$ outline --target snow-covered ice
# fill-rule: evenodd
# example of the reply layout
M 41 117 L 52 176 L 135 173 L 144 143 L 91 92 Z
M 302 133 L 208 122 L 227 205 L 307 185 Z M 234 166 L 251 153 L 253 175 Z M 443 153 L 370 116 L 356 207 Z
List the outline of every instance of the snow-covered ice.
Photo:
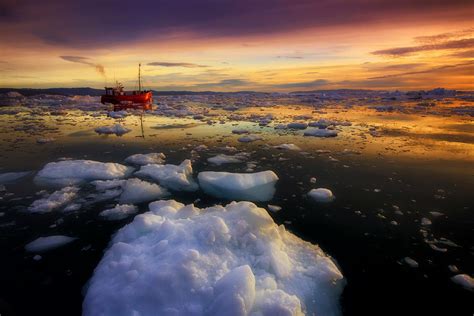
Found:
M 51 235 L 53 236 L 40 237 L 29 243 L 25 246 L 25 250 L 29 252 L 42 252 L 54 249 L 65 245 L 70 243 L 76 239 L 72 237 L 60 235 Z
M 150 212 L 136 216 L 134 221 L 117 232 L 88 285 L 83 305 L 83 315 L 244 315 L 339 315 L 338 299 L 344 285 L 344 279 L 333 260 L 317 246 L 302 240 L 274 223 L 267 211 L 249 202 L 230 203 L 226 207 L 218 206 L 202 209 L 172 201 L 158 201 L 150 204 Z
M 150 153 L 148 154 L 135 154 L 130 156 L 125 159 L 125 162 L 132 164 L 138 165 L 157 164 L 163 164 L 166 157 L 163 153 Z
M 119 124 L 115 124 L 111 126 L 104 126 L 98 127 L 94 130 L 99 134 L 114 134 L 118 136 L 124 135 L 125 134 L 131 131 L 131 130 L 126 128 Z
M 264 171 L 256 173 L 235 173 L 223 172 L 205 171 L 198 174 L 199 183 L 204 192 L 215 197 L 231 200 L 267 201 L 271 199 L 275 192 L 275 184 L 279 177 L 272 171 Z
M 108 220 L 121 220 L 129 216 L 138 212 L 138 208 L 136 206 L 128 204 L 124 204 L 120 205 L 118 204 L 113 208 L 104 210 L 98 215 Z
M 314 200 L 318 202 L 330 202 L 334 200 L 336 198 L 335 197 L 332 192 L 328 189 L 324 188 L 316 188 L 318 189 L 313 189 L 308 192 L 308 196 L 312 198 Z
M 189 159 L 185 160 L 179 165 L 166 164 L 166 165 L 155 164 L 151 164 L 144 166 L 138 171 L 135 174 L 139 176 L 146 176 L 151 178 L 156 181 L 158 181 L 160 185 L 178 191 L 196 191 L 199 187 L 192 177 L 193 173 L 191 162 Z
M 127 177 L 133 170 L 133 168 L 116 163 L 105 163 L 88 160 L 65 160 L 63 161 L 47 163 L 44 168 L 38 172 L 35 178 L 35 181 L 41 184 L 62 185 L 67 185 L 79 183 L 84 181 L 99 180 L 106 180 Z
M 50 212 L 65 205 L 75 198 L 79 189 L 76 187 L 69 186 L 54 192 L 48 196 L 35 201 L 29 206 L 28 210 L 33 213 L 45 213 Z

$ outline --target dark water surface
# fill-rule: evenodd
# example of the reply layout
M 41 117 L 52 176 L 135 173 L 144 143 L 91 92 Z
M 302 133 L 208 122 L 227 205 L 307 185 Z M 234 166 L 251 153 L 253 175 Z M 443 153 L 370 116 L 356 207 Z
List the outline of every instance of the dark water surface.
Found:
M 218 148 L 228 145 L 251 154 L 249 161 L 256 162 L 255 171 L 272 170 L 280 177 L 273 200 L 257 205 L 267 208 L 267 204 L 279 205 L 283 210 L 271 214 L 275 221 L 303 239 L 317 244 L 337 261 L 347 282 L 341 301 L 343 315 L 472 315 L 474 311 L 473 293 L 449 280 L 454 274 L 447 266 L 455 264 L 461 273 L 473 274 L 474 180 L 474 145 L 472 141 L 472 121 L 466 118 L 430 116 L 424 117 L 402 114 L 381 114 L 354 109 L 341 112 L 337 109 L 323 116 L 350 120 L 353 126 L 337 127 L 341 134 L 331 139 L 303 137 L 301 131 L 279 131 L 250 122 L 235 121 L 211 125 L 187 118 L 165 118 L 147 115 L 143 119 L 143 133 L 139 115 L 116 120 L 133 131 L 123 136 L 99 136 L 92 130 L 97 126 L 114 124 L 115 120 L 72 111 L 64 116 L 39 115 L 25 120 L 20 115 L 1 115 L 1 171 L 38 171 L 47 163 L 63 157 L 122 163 L 130 154 L 156 152 L 166 153 L 166 163 L 179 164 L 183 159 L 192 158 L 194 175 L 203 170 L 246 172 L 246 164 L 209 165 L 206 159 L 224 151 Z M 30 214 L 26 209 L 37 197 L 36 192 L 46 188 L 35 185 L 32 174 L 14 183 L 5 184 L 6 192 L 1 192 L 0 211 L 5 214 L 0 218 L 0 315 L 80 315 L 83 291 L 114 232 L 132 220 L 134 216 L 117 222 L 99 220 L 98 213 L 116 203 L 109 201 L 91 204 L 71 213 L 56 211 L 46 214 Z M 44 253 L 38 262 L 24 250 L 24 245 L 38 237 L 57 234 L 78 237 L 76 241 L 66 246 Z M 199 191 L 194 193 L 173 192 L 171 198 L 184 203 L 191 203 L 199 198 L 198 207 L 228 202 L 210 197 Z M 319 205 L 307 198 L 306 193 L 316 187 L 330 188 L 336 197 L 335 202 Z M 248 128 L 265 139 L 249 143 L 238 143 L 238 136 L 231 133 L 233 128 Z M 442 253 L 432 249 L 427 241 L 444 238 L 458 245 L 435 244 L 448 250 Z M 294 142 L 303 152 L 278 150 L 271 146 Z M 37 131 L 27 130 L 13 131 L 14 127 L 30 124 L 30 120 L 45 127 Z M 412 268 L 403 262 L 403 257 L 411 257 L 419 263 L 419 268 Z M 41 145 L 36 143 L 37 137 L 54 137 L 55 141 Z M 92 185 L 81 187 L 81 197 L 95 192 Z M 207 151 L 191 153 L 192 148 L 202 144 L 209 146 Z M 433 225 L 421 226 L 422 217 L 430 218 Z M 374 127 L 382 134 L 375 137 L 370 134 L 370 127 Z M 312 114 L 311 109 L 300 108 L 293 111 Z M 147 212 L 147 203 L 139 204 L 140 212 Z M 288 121 L 288 111 L 282 114 L 280 122 Z M 255 112 L 260 113 L 262 109 L 247 109 L 241 113 Z M 443 212 L 442 216 L 434 217 L 432 211 Z M 318 181 L 314 184 L 309 181 L 313 176 Z M 275 111 L 279 109 L 265 109 L 265 113 Z M 398 208 L 404 215 L 395 213 Z

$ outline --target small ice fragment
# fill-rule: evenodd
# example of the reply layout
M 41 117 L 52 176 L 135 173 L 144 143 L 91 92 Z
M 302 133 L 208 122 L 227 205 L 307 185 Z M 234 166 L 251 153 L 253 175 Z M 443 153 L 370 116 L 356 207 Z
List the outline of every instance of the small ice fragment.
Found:
M 236 129 L 232 130 L 232 133 L 235 134 L 248 134 L 249 132 L 248 130 L 244 129 Z
M 311 177 L 310 179 L 310 183 L 314 183 L 313 184 L 317 182 L 317 179 L 315 177 Z
M 251 134 L 238 138 L 238 139 L 239 142 L 243 142 L 248 143 L 246 142 L 251 142 L 259 140 L 262 140 L 262 137 L 258 135 Z
M 28 171 L 26 172 L 14 172 L 0 173 L 0 184 L 3 184 L 16 181 L 17 180 L 26 176 L 32 172 Z
M 150 153 L 148 154 L 135 154 L 130 156 L 125 159 L 125 162 L 132 164 L 138 165 L 157 164 L 163 164 L 166 157 L 163 153 Z
M 95 129 L 96 133 L 101 134 L 114 134 L 118 136 L 124 135 L 125 134 L 131 131 L 131 130 L 126 128 L 119 124 L 116 124 L 112 126 L 102 126 Z
M 70 187 L 70 186 L 54 192 L 50 195 L 44 198 L 35 201 L 29 206 L 28 210 L 33 213 L 43 213 L 50 212 L 53 210 L 65 205 L 66 204 L 76 197 L 77 193 L 80 190 L 76 187 Z
M 76 238 L 60 235 L 52 235 L 54 236 L 40 237 L 33 241 L 29 243 L 25 246 L 26 251 L 31 252 L 41 252 L 51 250 L 60 247 L 69 243 L 75 240 Z
M 464 288 L 468 290 L 473 291 L 474 289 L 474 278 L 466 274 L 458 274 L 450 278 L 455 283 L 460 285 Z
M 213 163 L 211 164 L 219 165 L 231 163 L 241 163 L 248 158 L 248 155 L 244 154 L 228 155 L 224 154 L 220 154 L 218 155 L 213 157 L 207 158 L 208 162 Z
M 436 211 L 430 211 L 432 212 L 428 212 L 434 217 L 438 217 L 444 215 L 444 213 Z
M 333 201 L 335 197 L 332 192 L 328 189 L 324 188 L 319 188 L 315 189 L 310 190 L 307 195 L 317 202 L 320 202 L 325 203 Z
M 267 206 L 269 210 L 273 212 L 277 212 L 281 210 L 282 208 L 282 207 L 275 205 L 268 204 Z
M 33 258 L 33 260 L 38 261 L 42 259 L 42 256 L 37 254 L 37 256 L 36 254 Z
M 338 135 L 337 131 L 333 130 L 321 129 L 312 129 L 304 132 L 304 136 L 322 137 L 326 138 L 327 137 L 335 137 Z
M 291 143 L 288 144 L 284 143 L 286 144 L 282 144 L 274 146 L 274 148 L 279 149 L 288 150 L 299 151 L 302 149 L 296 145 Z
M 459 271 L 458 267 L 455 265 L 449 265 L 448 268 L 451 272 L 456 273 L 460 272 Z
M 133 205 L 125 204 L 121 205 L 117 204 L 114 208 L 105 210 L 98 214 L 100 216 L 108 220 L 121 220 L 129 216 L 130 215 L 137 213 L 138 209 L 137 207 Z
M 406 257 L 403 259 L 405 263 L 409 266 L 413 268 L 418 268 L 419 266 L 418 262 L 413 259 L 409 257 Z
M 421 220 L 421 225 L 424 226 L 428 226 L 432 224 L 431 220 L 427 218 L 423 217 Z
M 294 122 L 292 123 L 287 124 L 287 128 L 292 129 L 305 129 L 309 126 L 306 123 Z

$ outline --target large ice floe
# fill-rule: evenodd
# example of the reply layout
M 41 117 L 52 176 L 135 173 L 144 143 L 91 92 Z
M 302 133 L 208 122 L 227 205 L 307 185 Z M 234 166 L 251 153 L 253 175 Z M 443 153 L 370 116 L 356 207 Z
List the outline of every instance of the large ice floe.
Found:
M 338 300 L 344 285 L 344 279 L 333 260 L 317 246 L 300 239 L 276 224 L 265 210 L 250 202 L 233 202 L 224 207 L 218 206 L 201 209 L 171 200 L 150 202 L 150 212 L 136 216 L 132 222 L 117 232 L 88 285 L 83 305 L 83 315 L 115 315 L 263 315 L 340 315 Z
M 164 164 L 166 165 L 156 164 L 151 164 L 143 166 L 134 175 L 140 176 L 144 176 L 149 177 L 156 181 L 158 181 L 160 185 L 178 191 L 196 191 L 199 187 L 192 177 L 193 171 L 192 166 L 190 160 L 184 160 L 180 165 Z
M 133 172 L 133 168 L 116 163 L 105 163 L 88 160 L 64 160 L 66 161 L 53 162 L 46 164 L 44 168 L 38 172 L 35 178 L 35 182 L 42 184 L 55 185 L 68 185 L 80 183 L 84 181 L 99 180 L 108 180 L 126 177 Z
M 198 177 L 199 183 L 203 191 L 208 194 L 216 197 L 231 200 L 266 201 L 271 200 L 275 192 L 275 184 L 279 177 L 271 170 L 254 173 L 240 173 L 218 172 L 211 171 L 199 172 Z

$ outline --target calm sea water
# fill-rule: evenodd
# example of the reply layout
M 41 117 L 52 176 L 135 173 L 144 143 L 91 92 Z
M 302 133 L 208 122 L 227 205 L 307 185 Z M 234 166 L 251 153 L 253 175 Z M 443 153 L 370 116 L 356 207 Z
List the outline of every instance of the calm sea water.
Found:
M 64 157 L 122 163 L 129 155 L 139 153 L 164 152 L 167 163 L 177 164 L 191 157 L 195 174 L 205 170 L 246 172 L 246 163 L 215 166 L 207 163 L 207 158 L 225 152 L 220 147 L 233 145 L 241 152 L 251 153 L 249 160 L 257 165 L 254 171 L 273 170 L 279 177 L 276 193 L 272 201 L 256 204 L 266 208 L 268 203 L 281 206 L 281 212 L 271 214 L 275 221 L 303 239 L 317 244 L 337 261 L 347 281 L 340 304 L 345 315 L 381 315 L 394 314 L 413 315 L 473 315 L 473 293 L 449 280 L 454 274 L 447 266 L 455 265 L 461 273 L 473 274 L 474 180 L 474 125 L 472 118 L 438 113 L 379 112 L 363 107 L 348 107 L 342 102 L 315 112 L 314 107 L 300 104 L 260 108 L 242 108 L 231 113 L 245 117 L 239 120 L 228 120 L 229 113 L 219 109 L 202 120 L 151 115 L 130 115 L 122 119 L 107 118 L 105 112 L 69 110 L 54 116 L 45 110 L 32 114 L 29 108 L 16 113 L 0 115 L 0 172 L 19 171 L 34 171 L 30 175 L 16 182 L 5 185 L 6 191 L 0 193 L 0 254 L 0 315 L 80 315 L 84 289 L 115 231 L 131 221 L 133 217 L 117 222 L 100 221 L 98 213 L 116 203 L 109 201 L 91 204 L 76 212 L 66 213 L 59 211 L 46 214 L 29 214 L 26 209 L 38 197 L 36 193 L 44 189 L 33 182 L 34 172 L 39 170 L 47 163 Z M 303 137 L 299 130 L 274 130 L 274 124 L 312 120 L 298 115 L 349 121 L 352 126 L 336 126 L 340 134 L 334 138 Z M 38 237 L 57 234 L 73 236 L 79 239 L 64 247 L 45 253 L 38 262 L 24 250 L 24 245 Z M 226 202 L 198 193 L 173 192 L 172 198 L 184 203 L 195 203 L 200 207 Z M 332 189 L 337 199 L 332 203 L 318 204 L 307 198 L 306 193 L 317 186 Z M 94 127 L 119 123 L 133 131 L 120 137 L 114 135 L 102 136 L 95 133 Z M 240 143 L 231 131 L 241 127 L 259 135 L 264 139 L 250 143 Z M 266 127 L 247 119 L 252 115 L 274 114 L 274 121 Z M 284 143 L 295 143 L 302 151 L 280 150 L 272 147 Z M 412 268 L 403 262 L 403 257 L 411 257 L 419 263 L 419 268 Z M 80 192 L 85 197 L 94 192 L 93 187 L 85 185 Z M 54 137 L 55 141 L 38 145 L 37 138 Z M 201 144 L 207 145 L 209 150 L 192 153 L 192 149 Z M 423 226 L 420 222 L 423 217 L 431 219 L 433 225 Z M 429 247 L 432 241 L 446 252 L 440 252 Z M 147 211 L 147 203 L 139 205 L 141 213 Z M 435 217 L 429 212 L 440 212 L 444 215 Z M 317 179 L 315 184 L 310 181 L 313 176 Z

